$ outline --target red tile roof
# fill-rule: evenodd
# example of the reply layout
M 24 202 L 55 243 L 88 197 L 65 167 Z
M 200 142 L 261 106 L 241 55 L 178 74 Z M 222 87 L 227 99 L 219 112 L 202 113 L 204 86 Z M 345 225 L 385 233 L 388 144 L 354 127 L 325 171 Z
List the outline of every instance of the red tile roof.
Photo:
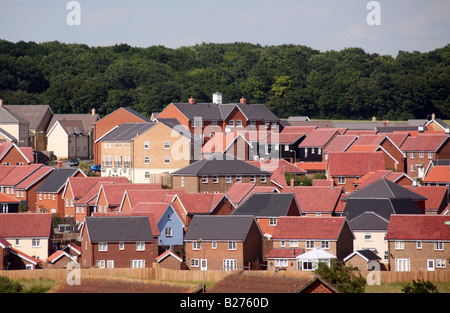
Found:
M 21 201 L 14 197 L 9 195 L 3 194 L 5 193 L 0 193 L 0 203 L 20 203 Z
M 123 183 L 117 183 L 115 184 L 103 184 L 99 193 L 102 192 L 105 196 L 107 202 L 109 206 L 119 206 L 122 200 L 125 190 L 162 190 L 161 185 L 157 184 L 144 184 L 146 183 L 139 184 Z
M 6 168 L 4 173 L 7 172 L 6 175 L 3 176 L 0 181 L 0 185 L 5 186 L 15 186 L 21 182 L 23 180 L 43 166 L 42 164 L 32 164 L 28 165 L 7 166 L 3 166 Z
M 68 180 L 68 184 L 71 187 L 74 199 L 78 199 L 84 196 L 96 183 L 101 182 L 129 183 L 128 182 L 127 178 L 123 177 L 69 177 Z
M 409 137 L 406 139 L 401 147 L 401 151 L 417 151 L 432 152 L 436 151 L 448 140 L 449 136 L 447 135 L 431 135 L 421 134 L 415 137 Z
M 323 213 L 333 213 L 336 207 L 343 192 L 342 188 L 335 188 L 316 186 L 297 186 L 293 187 L 288 187 L 283 189 L 281 193 L 293 193 L 299 206 L 301 212 L 304 213 L 320 212 Z
M 330 152 L 342 152 L 346 151 L 357 138 L 357 136 L 355 135 L 337 135 L 324 150 L 323 152 L 325 153 Z
M 226 195 L 231 202 L 236 206 L 238 206 L 244 202 L 248 197 L 254 193 L 272 192 L 276 192 L 277 188 L 266 186 L 258 186 L 254 183 L 235 183 L 230 187 L 226 193 Z
M 260 168 L 265 171 L 273 172 L 277 170 L 281 170 L 285 173 L 305 174 L 306 172 L 304 169 L 300 168 L 296 165 L 283 159 L 269 159 L 271 160 L 259 161 L 246 161 L 249 163 Z
M 297 167 L 298 167 L 307 171 L 325 171 L 326 169 L 326 162 L 305 162 L 301 161 L 303 162 L 298 162 L 296 163 Z
M 405 187 L 408 189 L 427 198 L 425 201 L 425 212 L 429 211 L 439 213 L 438 211 L 443 201 L 447 203 L 447 186 L 419 186 L 415 187 L 409 186 L 411 187 Z
M 41 180 L 50 174 L 54 169 L 53 167 L 45 166 L 43 166 L 35 171 L 17 185 L 15 187 L 16 191 L 18 189 L 22 190 L 22 189 L 26 190 L 33 186 L 35 183 Z
M 450 228 L 444 223 L 450 221 L 450 215 L 407 215 L 403 214 L 401 215 L 391 215 L 386 237 L 387 240 L 429 240 L 450 241 Z
M 188 214 L 208 214 L 215 208 L 217 204 L 222 198 L 224 194 L 222 193 L 190 193 L 186 194 L 177 194 L 177 196 L 182 205 L 182 209 Z
M 211 138 L 203 145 L 202 150 L 203 153 L 221 153 L 225 151 L 237 138 L 240 134 L 236 132 L 232 132 L 228 133 L 215 133 L 213 137 Z
M 408 177 L 411 181 L 411 186 L 412 184 L 412 179 L 410 179 L 405 173 L 401 172 L 393 172 L 390 170 L 380 170 L 376 171 L 370 172 L 360 178 L 354 182 L 355 187 L 354 190 L 359 190 L 382 178 L 385 178 L 393 182 L 396 182 L 400 177 L 404 176 Z
M 423 180 L 424 183 L 450 183 L 450 166 L 445 166 L 437 165 L 430 169 L 429 171 Z
M 308 135 L 310 133 L 314 130 L 318 128 L 317 126 L 285 126 L 281 132 L 282 133 L 291 133 L 304 134 Z
M 309 134 L 308 133 L 307 137 L 297 146 L 301 148 L 312 147 L 324 147 L 331 139 L 336 133 L 341 134 L 338 129 L 334 128 L 325 129 L 321 128 L 320 128 L 313 131 Z
M 51 232 L 52 228 L 52 213 L 0 213 L 0 237 L 6 238 L 13 237 L 50 237 Z
M 346 217 L 280 217 L 277 222 L 277 225 L 272 235 L 272 239 L 281 239 L 314 240 L 337 240 L 339 237 L 343 228 L 346 223 Z
M 126 195 L 130 204 L 131 208 L 133 208 L 138 204 L 142 202 L 165 202 L 170 203 L 173 199 L 175 195 L 180 195 L 186 192 L 182 189 L 163 189 L 159 190 L 127 190 L 124 196 L 124 199 Z M 122 201 L 121 204 L 122 207 Z
M 281 132 L 283 133 L 271 133 L 271 134 L 260 141 L 261 144 L 265 144 L 269 143 L 274 144 L 292 144 L 302 137 L 306 135 L 302 133 L 288 133 L 290 132 L 285 133 Z
M 371 171 L 381 170 L 385 170 L 384 156 L 384 152 L 344 152 L 340 153 L 328 153 L 328 174 L 331 176 L 362 176 L 366 174 Z

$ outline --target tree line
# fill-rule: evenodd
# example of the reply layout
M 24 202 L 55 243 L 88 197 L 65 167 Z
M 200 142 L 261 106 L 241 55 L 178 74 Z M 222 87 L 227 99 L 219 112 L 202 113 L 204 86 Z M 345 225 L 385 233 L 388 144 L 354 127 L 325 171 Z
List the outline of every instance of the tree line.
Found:
M 281 118 L 303 115 L 318 119 L 369 119 L 376 115 L 377 119 L 401 120 L 423 118 L 432 113 L 443 119 L 450 119 L 450 45 L 426 53 L 400 51 L 396 57 L 374 53 L 366 53 L 362 48 L 347 48 L 340 51 L 320 51 L 301 45 L 264 46 L 242 42 L 218 44 L 214 43 L 205 43 L 173 49 L 162 46 L 134 47 L 127 44 L 93 47 L 83 44 L 67 44 L 56 41 L 40 43 L 19 41 L 15 43 L 0 39 L 0 96 L 5 104 L 49 104 L 54 113 L 89 113 L 93 107 L 102 116 L 124 106 L 130 107 L 148 116 L 161 110 L 171 102 L 186 102 L 192 96 L 199 102 L 211 102 L 213 92 L 220 91 L 223 95 L 223 102 L 239 102 L 240 97 L 245 97 L 248 103 L 263 103 Z

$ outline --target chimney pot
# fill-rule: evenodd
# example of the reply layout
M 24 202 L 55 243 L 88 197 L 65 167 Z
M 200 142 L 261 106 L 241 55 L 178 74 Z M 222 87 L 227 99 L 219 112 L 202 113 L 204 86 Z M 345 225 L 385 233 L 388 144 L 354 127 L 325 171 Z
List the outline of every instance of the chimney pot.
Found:
M 189 100 L 190 105 L 191 104 L 195 104 L 195 99 L 191 96 Z
M 246 104 L 246 100 L 243 96 L 240 100 L 240 103 L 245 104 Z
M 93 115 L 97 114 L 96 113 L 96 112 L 95 108 L 92 108 L 91 113 Z
M 295 183 L 295 179 L 293 177 L 290 182 L 292 188 L 293 186 L 294 188 Z

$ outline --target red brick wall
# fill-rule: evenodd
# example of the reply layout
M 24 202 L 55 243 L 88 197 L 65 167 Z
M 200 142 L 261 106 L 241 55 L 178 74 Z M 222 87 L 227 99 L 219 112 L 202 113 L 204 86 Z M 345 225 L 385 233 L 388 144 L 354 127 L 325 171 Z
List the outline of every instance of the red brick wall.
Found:
M 23 156 L 17 148 L 13 147 L 8 151 L 8 152 L 0 161 L 0 165 L 4 163 L 8 163 L 11 165 L 17 165 L 18 163 L 22 163 L 27 166 L 28 162 Z

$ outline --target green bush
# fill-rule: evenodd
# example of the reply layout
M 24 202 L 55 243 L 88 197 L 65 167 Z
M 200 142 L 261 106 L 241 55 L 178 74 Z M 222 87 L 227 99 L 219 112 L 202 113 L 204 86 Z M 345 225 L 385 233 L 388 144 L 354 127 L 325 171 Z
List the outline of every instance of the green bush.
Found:
M 20 283 L 12 281 L 9 278 L 1 276 L 0 279 L 0 293 L 18 293 L 22 291 L 23 289 L 22 285 Z
M 417 281 L 413 280 L 412 283 L 408 283 L 404 285 L 403 284 L 402 292 L 407 293 L 439 293 L 436 286 L 432 283 L 430 281 L 426 280 L 427 281 L 420 279 Z

